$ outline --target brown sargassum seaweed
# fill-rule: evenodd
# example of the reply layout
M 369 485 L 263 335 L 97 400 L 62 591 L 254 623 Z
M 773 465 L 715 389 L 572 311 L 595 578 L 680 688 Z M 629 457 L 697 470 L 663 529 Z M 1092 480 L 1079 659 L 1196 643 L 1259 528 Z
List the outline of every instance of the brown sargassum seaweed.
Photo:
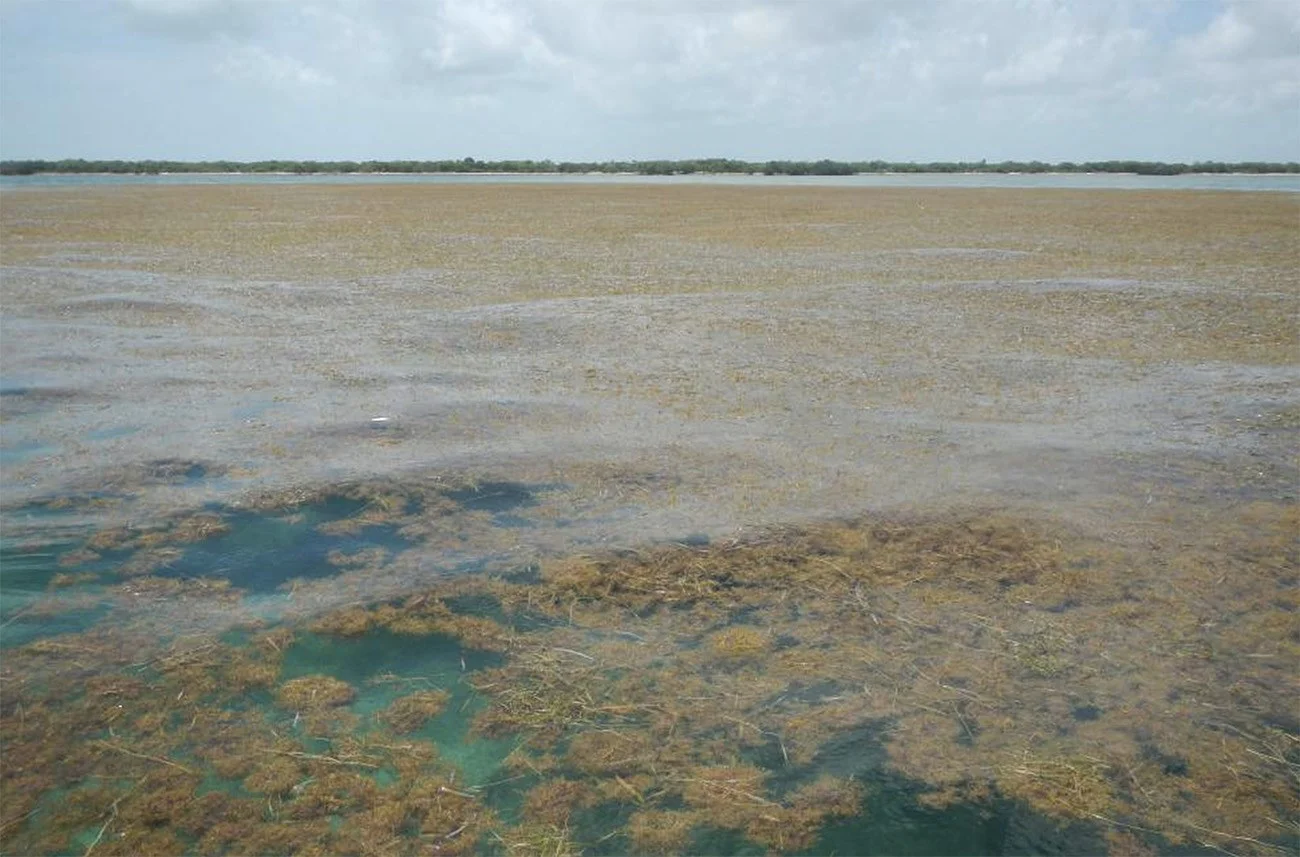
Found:
M 929 787 L 921 799 L 931 806 L 1012 799 L 1062 821 L 1094 824 L 1117 854 L 1202 845 L 1233 853 L 1285 853 L 1300 831 L 1300 733 L 1294 712 L 1300 645 L 1296 580 L 1298 515 L 1292 504 L 1258 503 L 1226 511 L 1197 543 L 1118 544 L 1044 522 L 983 512 L 926 519 L 868 519 L 771 530 L 748 539 L 696 547 L 673 545 L 552 559 L 524 575 L 462 577 L 395 601 L 341 609 L 314 619 L 308 630 L 347 639 L 383 629 L 404 640 L 439 635 L 501 655 L 500 664 L 461 676 L 481 698 L 472 734 L 516 740 L 500 778 L 522 791 L 517 811 L 494 809 L 486 786 L 467 785 L 424 730 L 448 704 L 448 692 L 424 688 L 400 697 L 360 729 L 353 686 L 325 674 L 283 679 L 281 659 L 299 631 L 286 627 L 253 629 L 247 646 L 187 638 L 141 663 L 128 626 L 39 641 L 12 651 L 4 662 L 2 847 L 6 853 L 452 854 L 476 852 L 575 854 L 589 846 L 581 817 L 617 805 L 627 822 L 603 837 L 634 853 L 682 852 L 700 828 L 731 830 L 774 852 L 813 850 L 826 822 L 872 813 L 871 784 L 821 769 L 835 737 L 870 728 L 881 736 L 889 769 Z M 239 783 L 237 788 L 206 787 L 212 776 Z M 493 605 L 470 616 L 464 604 Z

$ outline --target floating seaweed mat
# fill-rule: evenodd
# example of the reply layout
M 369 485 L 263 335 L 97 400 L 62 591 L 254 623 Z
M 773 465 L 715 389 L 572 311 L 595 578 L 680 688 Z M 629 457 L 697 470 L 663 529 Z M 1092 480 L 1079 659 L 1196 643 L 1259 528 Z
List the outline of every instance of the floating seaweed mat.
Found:
M 364 853 L 378 842 L 404 841 L 398 852 L 425 853 L 436 843 L 443 854 L 473 850 L 491 816 L 462 767 L 440 758 L 439 745 L 457 748 L 468 726 L 471 693 L 456 678 L 494 658 L 443 636 L 397 639 L 389 631 L 330 640 L 279 629 L 200 642 L 192 640 L 146 662 L 111 667 L 107 651 L 91 649 L 93 639 L 83 638 L 60 653 L 101 659 L 96 673 L 59 676 L 51 683 L 22 681 L 0 722 L 6 750 L 3 789 L 6 811 L 0 829 L 5 853 L 277 853 L 281 852 Z M 493 770 L 511 742 L 479 742 L 477 752 L 505 743 L 483 770 Z M 29 659 L 50 653 L 28 647 Z
M 1286 667 L 1297 655 L 1293 507 L 1243 509 L 1249 520 L 1174 554 L 1137 552 L 1044 524 L 992 515 L 852 522 L 778 531 L 705 549 L 663 547 L 556 559 L 531 578 L 463 581 L 438 593 L 449 604 L 474 588 L 493 592 L 509 614 L 551 617 L 512 639 L 508 663 L 471 678 L 492 703 L 475 720 L 481 734 L 522 735 L 521 752 L 509 761 L 520 773 L 597 781 L 604 797 L 684 807 L 677 815 L 628 818 L 633 850 L 691 848 L 705 807 L 711 826 L 775 850 L 802 850 L 817 840 L 785 777 L 832 777 L 825 789 L 872 788 L 882 768 L 924 784 L 924 813 L 971 805 L 1004 822 L 1006 850 L 1094 852 L 1101 840 L 1115 850 L 1232 848 L 1259 853 L 1283 853 L 1300 816 L 1300 763 Z M 884 761 L 865 748 L 834 750 L 838 743 L 872 721 L 888 722 Z M 1211 627 L 1195 589 L 1228 579 L 1238 592 Z M 735 804 L 710 804 L 691 783 L 704 779 Z M 1216 684 L 1225 668 L 1251 683 Z M 595 798 L 569 798 L 576 813 Z M 1206 703 L 1230 713 L 1206 719 Z M 1193 786 L 1198 770 L 1210 788 Z
M 1296 653 L 1293 519 L 1289 510 L 1254 508 L 1236 541 L 1223 533 L 1151 556 L 1042 523 L 978 514 L 931 519 L 855 521 L 769 531 L 748 540 L 554 558 L 529 575 L 459 577 L 401 599 L 334 610 L 300 627 L 246 628 L 241 637 L 180 643 L 142 665 L 121 656 L 131 648 L 106 628 L 17 648 L 4 660 L 2 848 L 19 853 L 592 853 L 1192 853 L 1211 846 L 1236 853 L 1285 854 L 1300 807 L 1300 737 L 1288 722 L 1287 665 Z M 1195 594 L 1230 580 L 1234 597 L 1212 606 Z M 55 805 L 39 799 L 58 788 L 71 796 Z

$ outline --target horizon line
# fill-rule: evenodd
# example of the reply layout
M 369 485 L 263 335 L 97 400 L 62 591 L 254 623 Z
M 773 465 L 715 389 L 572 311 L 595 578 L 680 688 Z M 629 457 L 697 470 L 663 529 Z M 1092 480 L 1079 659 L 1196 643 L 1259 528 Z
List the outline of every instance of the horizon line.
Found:
M 915 161 L 808 159 L 770 159 L 758 161 L 734 158 L 564 160 L 523 158 L 481 160 L 473 157 L 426 159 L 305 159 L 267 158 L 251 160 L 220 159 L 94 158 L 7 158 L 0 161 L 0 175 L 115 173 L 119 174 L 288 172 L 295 173 L 472 173 L 476 172 L 539 173 L 611 172 L 659 175 L 703 173 L 763 173 L 773 175 L 844 175 L 897 172 L 996 172 L 1133 173 L 1155 175 L 1172 175 L 1192 173 L 1300 173 L 1300 162 L 1255 160 L 1243 161 L 1201 160 L 1188 162 L 1115 158 L 1083 161 L 1000 160 L 945 160 Z

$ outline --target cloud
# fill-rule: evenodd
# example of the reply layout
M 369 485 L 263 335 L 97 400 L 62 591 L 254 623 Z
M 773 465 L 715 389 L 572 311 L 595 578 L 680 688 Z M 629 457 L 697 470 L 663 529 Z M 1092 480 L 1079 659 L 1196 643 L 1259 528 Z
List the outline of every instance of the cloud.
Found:
M 1247 61 L 1300 56 L 1300 2 L 1276 2 L 1272 0 L 1251 0 L 1231 4 L 1201 32 L 1181 40 L 1179 48 L 1183 56 L 1194 61 Z
M 257 4 L 235 0 L 121 0 L 131 22 L 145 32 L 192 41 L 206 40 L 223 36 L 254 38 L 258 36 L 261 11 Z
M 434 144 L 472 147 L 476 138 L 501 147 L 501 135 L 526 135 L 514 145 L 525 155 L 529 138 L 551 140 L 575 158 L 589 144 L 609 153 L 669 154 L 664 148 L 734 154 L 772 149 L 920 157 L 957 156 L 966 146 L 1013 155 L 1084 157 L 1069 149 L 1079 139 L 1114 141 L 1104 154 L 1135 155 L 1126 123 L 1141 121 L 1153 149 L 1183 147 L 1188 139 L 1237 146 L 1219 122 L 1250 119 L 1260 136 L 1248 149 L 1287 148 L 1299 157 L 1300 0 L 808 0 L 281 0 L 90 0 L 2 5 L 0 13 L 65 41 L 42 46 L 0 29 L 0 62 L 10 69 L 48 67 L 58 52 L 67 62 L 47 71 L 44 86 L 90 87 L 75 56 L 119 51 L 118 65 L 154 80 L 175 77 L 196 104 L 332 92 L 331 115 L 312 115 L 318 138 L 343 139 L 326 131 L 331 122 L 357 128 L 361 113 L 371 128 L 437 127 Z M 73 16 L 42 12 L 52 6 L 77 9 L 88 22 L 77 33 Z M 90 30 L 116 28 L 121 35 L 92 39 Z M 306 109 L 287 100 L 281 115 Z
M 1171 76 L 1189 95 L 1192 109 L 1225 116 L 1275 108 L 1290 110 L 1293 125 L 1300 126 L 1300 54 L 1300 2 L 1267 2 L 1263 0 L 1231 3 L 1201 31 L 1178 40 L 1171 58 Z
M 821 111 L 865 110 L 884 104 L 925 102 L 940 107 L 969 99 L 1030 96 L 1120 100 L 1148 98 L 1181 79 L 1215 91 L 1256 86 L 1288 94 L 1263 76 L 1280 69 L 1259 64 L 1270 57 L 1289 71 L 1300 52 L 1300 2 L 1233 2 L 1201 29 L 1163 48 L 1155 19 L 1153 0 L 1110 0 L 1106 2 L 937 0 L 933 2 L 749 0 L 646 0 L 612 3 L 566 0 L 307 0 L 297 3 L 255 4 L 226 0 L 121 0 L 139 23 L 181 38 L 223 38 L 232 48 L 218 68 L 262 75 L 268 83 L 316 86 L 331 80 L 375 96 L 396 86 L 408 98 L 419 93 L 504 98 L 513 90 L 573 97 L 610 114 L 711 113 L 721 122 L 767 111 L 799 119 Z
M 231 51 L 217 63 L 218 73 L 232 79 L 253 81 L 258 84 L 269 84 L 276 87 L 293 89 L 326 87 L 335 84 L 333 77 L 290 56 L 278 55 L 256 46 L 242 46 Z

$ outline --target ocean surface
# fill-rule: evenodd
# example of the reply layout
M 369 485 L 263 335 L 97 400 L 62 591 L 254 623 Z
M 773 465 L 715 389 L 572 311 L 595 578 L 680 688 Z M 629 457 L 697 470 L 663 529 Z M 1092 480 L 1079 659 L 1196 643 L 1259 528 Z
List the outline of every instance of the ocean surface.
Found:
M 8 182 L 0 217 L 0 854 L 598 855 L 603 854 L 1299 854 L 1300 469 L 1298 196 L 1253 193 L 967 193 L 943 187 L 1193 187 L 1195 182 L 1290 184 L 1296 177 L 976 176 L 752 177 L 748 176 L 46 176 Z

